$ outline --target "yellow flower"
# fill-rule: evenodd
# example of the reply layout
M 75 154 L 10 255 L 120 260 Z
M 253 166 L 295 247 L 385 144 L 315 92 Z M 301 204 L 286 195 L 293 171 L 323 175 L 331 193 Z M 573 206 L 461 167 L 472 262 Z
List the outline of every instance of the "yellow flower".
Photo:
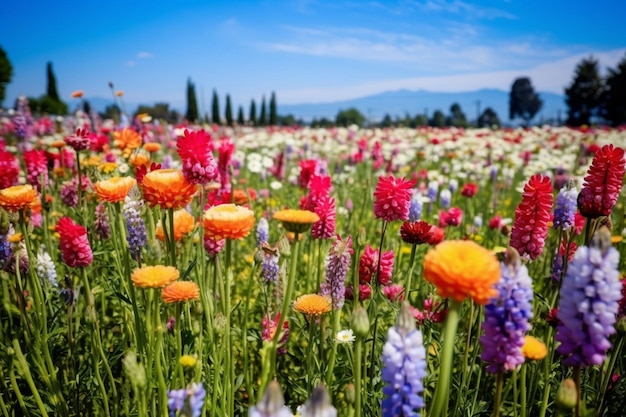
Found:
M 174 240 L 179 241 L 183 235 L 187 234 L 193 230 L 195 226 L 195 222 L 193 217 L 186 209 L 181 209 L 174 212 Z M 165 239 L 164 233 L 162 225 L 159 225 L 154 233 L 159 240 L 164 241 Z
M 108 174 L 114 171 L 117 167 L 117 163 L 113 162 L 105 162 L 98 165 L 98 170 L 106 174 Z
M 36 202 L 38 195 L 37 190 L 32 187 L 33 186 L 28 184 L 26 185 L 21 185 L 13 186 L 0 190 L 0 207 L 1 207 L 8 211 L 15 212 L 30 206 Z
M 193 356 L 186 354 L 188 355 L 183 355 L 179 358 L 179 362 L 182 367 L 186 369 L 191 369 L 195 367 L 197 362 L 196 358 Z
M 124 200 L 130 191 L 136 184 L 136 180 L 131 177 L 113 177 L 106 180 L 96 182 L 93 187 L 99 201 L 116 203 Z
M 618 235 L 616 236 L 611 236 L 611 243 L 615 244 L 618 243 L 622 242 L 623 238 L 623 237 Z
M 330 297 L 318 295 L 319 294 L 307 294 L 299 297 L 295 300 L 293 308 L 297 311 L 304 314 L 318 316 L 331 311 L 331 301 Z
M 530 335 L 526 335 L 524 340 L 524 344 L 522 347 L 522 353 L 525 358 L 533 360 L 540 360 L 544 358 L 547 354 L 547 347 L 543 342 L 536 338 Z
M 162 288 L 178 279 L 180 275 L 179 271 L 175 267 L 158 265 L 156 266 L 149 266 L 135 269 L 131 275 L 131 279 L 136 287 L 141 288 Z
M 175 281 L 168 285 L 162 290 L 161 297 L 164 302 L 169 304 L 178 302 L 182 302 L 198 300 L 200 297 L 200 292 L 199 287 L 194 281 Z
M 18 233 L 15 233 L 8 237 L 7 240 L 10 243 L 17 243 L 21 241 L 23 236 L 22 233 Z
M 319 216 L 315 213 L 309 210 L 289 209 L 281 210 L 274 213 L 273 218 L 281 222 L 287 231 L 295 233 L 302 233 L 306 231 L 315 223 L 320 220 Z
M 484 305 L 493 297 L 497 295 L 497 291 L 493 287 L 500 277 L 500 266 L 495 256 L 492 252 L 472 241 L 450 240 L 441 243 L 427 253 L 424 260 L 424 278 L 436 286 L 438 294 L 442 297 L 450 297 L 461 303 L 465 298 L 470 297 L 477 303 Z
M 226 239 L 240 239 L 247 236 L 253 227 L 255 223 L 254 213 L 248 208 L 231 204 L 223 204 L 214 206 L 205 211 L 203 218 L 203 223 L 205 231 L 205 235 L 216 240 Z
M 181 170 L 169 169 L 159 169 L 148 173 L 144 176 L 140 185 L 143 195 L 145 201 L 152 207 L 159 205 L 163 208 L 173 208 L 177 209 L 186 206 L 191 200 L 196 191 L 197 187 L 186 180 Z

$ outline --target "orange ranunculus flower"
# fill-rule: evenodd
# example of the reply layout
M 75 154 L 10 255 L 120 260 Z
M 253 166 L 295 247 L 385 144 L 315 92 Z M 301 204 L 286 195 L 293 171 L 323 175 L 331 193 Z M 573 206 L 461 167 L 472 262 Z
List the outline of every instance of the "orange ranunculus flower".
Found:
M 205 211 L 203 218 L 203 223 L 205 231 L 205 237 L 210 237 L 216 240 L 226 239 L 239 239 L 247 236 L 255 223 L 254 213 L 250 209 L 232 204 L 223 204 L 214 206 Z
M 309 210 L 289 209 L 281 210 L 274 213 L 273 218 L 281 222 L 286 230 L 293 233 L 302 233 L 308 230 L 315 223 L 320 220 L 319 216 L 315 213 Z
M 152 153 L 157 152 L 161 149 L 161 145 L 159 143 L 155 142 L 148 142 L 143 145 L 143 149 L 148 152 Z
M 136 153 L 133 153 L 130 157 L 130 162 L 132 166 L 136 168 L 140 166 L 149 165 L 150 159 L 149 155 L 144 152 L 140 151 Z
M 84 93 L 83 90 L 79 90 L 72 92 L 71 95 L 72 98 L 79 98 L 83 97 Z
M 131 279 L 133 282 L 135 287 L 142 288 L 160 288 L 164 287 L 178 279 L 180 275 L 179 270 L 171 266 L 155 265 L 157 266 L 148 266 L 140 268 L 136 268 L 131 275 Z
M 106 180 L 96 182 L 94 185 L 95 192 L 99 201 L 116 203 L 124 200 L 130 191 L 136 184 L 136 180 L 131 177 L 113 177 Z
M 133 130 L 128 128 L 126 128 L 120 131 L 113 132 L 114 140 L 114 145 L 120 149 L 123 153 L 124 157 L 128 158 L 134 149 L 139 148 L 142 144 L 142 138 L 140 134 Z
M 29 184 L 25 185 L 19 185 L 13 186 L 0 190 L 0 207 L 1 207 L 8 211 L 16 212 L 29 206 L 37 202 L 38 193 L 36 189 L 34 189 L 32 185 Z
M 163 208 L 172 208 L 177 209 L 186 206 L 191 200 L 197 189 L 196 185 L 191 183 L 186 180 L 181 170 L 171 169 L 159 169 L 148 173 L 144 176 L 140 184 L 144 200 L 152 207 L 159 205 Z
M 524 344 L 522 347 L 522 353 L 525 358 L 533 360 L 540 360 L 544 358 L 547 354 L 547 348 L 545 344 L 540 340 L 530 335 L 526 335 L 524 339 Z
M 163 289 L 161 295 L 162 300 L 166 303 L 172 303 L 198 300 L 200 297 L 200 293 L 199 286 L 195 282 L 189 281 L 174 281 Z
M 322 296 L 317 294 L 307 294 L 299 297 L 295 300 L 293 308 L 297 311 L 304 314 L 318 316 L 331 311 L 331 301 L 330 297 L 326 296 Z
M 194 217 L 185 209 L 181 209 L 174 212 L 174 240 L 179 241 L 183 235 L 187 234 L 193 230 L 195 225 Z M 156 230 L 155 234 L 158 239 L 164 242 L 165 238 L 164 233 L 162 225 L 159 225 Z
M 115 95 L 118 97 L 122 97 L 124 93 L 123 92 L 122 90 L 119 90 L 115 92 Z
M 498 295 L 493 285 L 500 279 L 500 266 L 493 252 L 472 241 L 450 240 L 441 243 L 427 253 L 424 259 L 424 278 L 436 286 L 438 294 L 442 297 L 450 297 L 461 303 L 465 298 L 470 297 L 478 304 L 484 305 L 493 297 Z

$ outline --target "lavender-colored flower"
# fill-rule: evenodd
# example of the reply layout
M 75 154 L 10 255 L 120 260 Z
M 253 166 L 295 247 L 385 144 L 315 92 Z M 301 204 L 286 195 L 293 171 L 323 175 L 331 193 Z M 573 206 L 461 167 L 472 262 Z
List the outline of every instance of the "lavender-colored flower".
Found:
M 12 251 L 10 242 L 8 240 L 7 235 L 0 235 L 0 266 L 5 264 L 11 256 Z
M 569 263 L 561 290 L 558 314 L 559 323 L 555 339 L 561 343 L 556 351 L 565 357 L 563 363 L 568 366 L 589 366 L 602 364 L 611 345 L 608 337 L 615 333 L 615 323 L 621 296 L 622 284 L 618 276 L 619 252 L 611 246 L 610 233 L 606 227 L 602 227 L 594 236 L 589 247 L 581 245 L 575 253 L 573 261 Z
M 574 226 L 575 215 L 577 208 L 577 202 L 578 192 L 575 187 L 574 182 L 570 179 L 561 189 L 557 197 L 554 212 L 554 216 L 553 225 L 554 229 L 559 229 L 566 231 Z
M 425 406 L 421 394 L 424 390 L 423 379 L 426 375 L 426 354 L 421 331 L 416 329 L 415 321 L 408 302 L 404 302 L 398 316 L 397 324 L 389 329 L 386 342 L 383 348 L 382 360 L 384 364 L 382 378 L 385 383 L 383 390 L 385 397 L 382 402 L 382 417 L 393 417 L 397 416 L 414 417 L 420 417 L 418 410 Z
M 264 279 L 266 283 L 273 282 L 277 282 L 280 270 L 278 262 L 279 260 L 279 256 L 272 253 L 264 253 L 263 257 L 262 268 L 261 274 Z
M 17 101 L 17 105 L 16 114 L 13 119 L 13 122 L 15 126 L 15 131 L 16 135 L 21 142 L 31 137 L 33 133 L 32 124 L 33 124 L 33 120 L 29 106 L 28 100 L 24 95 L 20 95 Z
M 330 398 L 326 389 L 321 383 L 313 391 L 310 397 L 305 404 L 300 407 L 298 413 L 300 417 L 337 417 L 337 410 L 331 405 Z
M 519 254 L 513 249 L 509 249 L 506 260 L 500 264 L 501 277 L 495 287 L 498 291 L 499 295 L 491 300 L 485 307 L 485 320 L 482 327 L 486 334 L 479 339 L 483 347 L 481 358 L 488 363 L 486 370 L 491 373 L 495 373 L 512 370 L 525 361 L 521 349 L 524 343 L 524 336 L 531 327 L 529 321 L 532 317 L 532 307 L 531 303 L 533 297 L 532 282 L 525 265 L 521 264 Z
M 145 223 L 141 215 L 141 210 L 143 203 L 140 199 L 135 199 L 133 195 L 126 196 L 126 198 L 122 208 L 123 215 L 126 221 L 127 233 L 127 241 L 129 245 L 129 251 L 132 257 L 136 259 L 140 257 L 142 248 L 146 245 L 147 239 Z
M 42 244 L 39 249 L 36 261 L 36 269 L 38 277 L 43 281 L 48 281 L 53 287 L 58 287 L 57 274 L 54 263 L 51 257 L 47 251 L 45 245 Z
M 449 185 L 448 187 L 449 191 L 453 193 L 457 191 L 459 186 L 458 181 L 457 179 L 453 178 L 449 180 Z
M 294 417 L 291 411 L 284 403 L 284 399 L 279 385 L 277 381 L 271 381 L 261 399 L 255 406 L 250 407 L 248 415 L 250 417 Z
M 439 196 L 440 200 L 440 203 L 441 207 L 445 208 L 449 208 L 450 207 L 451 199 L 451 191 L 448 189 L 442 189 Z
M 262 243 L 268 243 L 269 235 L 269 223 L 265 217 L 261 217 L 258 222 L 256 231 L 257 239 L 257 247 L 261 247 Z
M 105 204 L 101 203 L 96 207 L 95 211 L 94 230 L 98 237 L 103 240 L 110 238 L 111 231 L 108 214 L 107 215 Z
M 409 214 L 408 221 L 411 222 L 416 222 L 420 220 L 422 214 L 423 208 L 422 195 L 418 192 L 413 192 L 410 202 Z
M 350 266 L 351 256 L 353 252 L 352 245 L 352 239 L 349 235 L 345 241 L 338 237 L 330 250 L 326 262 L 326 277 L 325 281 L 321 286 L 321 295 L 331 295 L 334 310 L 339 310 L 342 308 L 345 300 L 345 280 Z
M 553 259 L 552 265 L 551 278 L 552 278 L 554 282 L 560 282 L 563 271 L 564 265 L 564 257 L 557 251 Z
M 430 200 L 432 202 L 436 201 L 438 193 L 439 188 L 439 184 L 437 181 L 431 180 L 428 185 L 427 196 Z
M 191 383 L 187 388 L 176 390 L 168 390 L 168 406 L 170 413 L 170 417 L 176 417 L 177 415 L 181 417 L 200 417 L 206 393 L 202 383 Z

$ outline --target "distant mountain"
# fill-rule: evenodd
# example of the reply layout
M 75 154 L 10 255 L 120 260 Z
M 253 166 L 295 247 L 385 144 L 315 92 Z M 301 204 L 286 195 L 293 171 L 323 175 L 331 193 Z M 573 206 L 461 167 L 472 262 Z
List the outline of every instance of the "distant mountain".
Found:
M 340 110 L 355 107 L 372 122 L 379 122 L 387 113 L 393 118 L 426 113 L 430 119 L 436 110 L 440 110 L 447 116 L 452 103 L 458 103 L 469 121 L 475 121 L 478 111 L 482 112 L 489 106 L 496 112 L 503 123 L 509 124 L 509 91 L 494 89 L 483 89 L 475 91 L 450 93 L 446 92 L 435 92 L 424 90 L 405 90 L 390 91 L 345 101 L 325 103 L 313 103 L 282 105 L 278 96 L 278 112 L 282 115 L 291 114 L 306 121 L 323 117 L 333 120 Z M 543 107 L 539 114 L 535 117 L 534 122 L 550 122 L 556 120 L 560 116 L 561 120 L 565 118 L 566 107 L 563 95 L 546 92 L 538 92 L 543 102 Z

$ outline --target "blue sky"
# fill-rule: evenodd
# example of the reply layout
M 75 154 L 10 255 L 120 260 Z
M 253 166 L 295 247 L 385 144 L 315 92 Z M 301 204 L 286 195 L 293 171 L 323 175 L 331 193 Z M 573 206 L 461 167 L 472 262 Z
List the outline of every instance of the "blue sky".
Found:
M 60 94 L 68 102 L 72 91 L 84 89 L 86 97 L 109 97 L 108 81 L 125 92 L 127 102 L 152 103 L 159 100 L 183 104 L 187 77 L 195 82 L 198 95 L 208 109 L 213 88 L 223 100 L 228 92 L 236 106 L 275 92 L 279 103 L 333 102 L 401 88 L 437 91 L 468 91 L 484 88 L 510 89 L 514 77 L 529 76 L 537 90 L 561 93 L 572 77 L 575 66 L 581 59 L 592 55 L 599 60 L 601 70 L 615 66 L 626 54 L 626 6 L 623 0 L 596 0 L 591 4 L 585 0 L 438 0 L 358 1 L 297 0 L 125 1 L 5 1 L 0 16 L 0 41 L 14 67 L 14 78 L 7 91 L 6 106 L 20 93 L 37 97 L 46 91 L 45 65 L 52 61 Z

